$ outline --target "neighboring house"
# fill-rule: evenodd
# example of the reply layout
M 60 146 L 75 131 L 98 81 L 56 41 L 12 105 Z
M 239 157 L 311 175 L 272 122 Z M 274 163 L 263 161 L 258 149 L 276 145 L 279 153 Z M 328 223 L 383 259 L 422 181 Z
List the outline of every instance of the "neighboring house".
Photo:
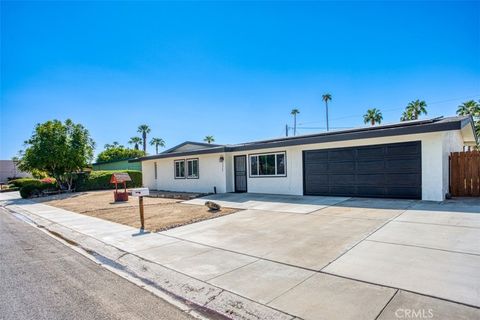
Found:
M 472 118 L 463 116 L 410 121 L 393 124 L 260 141 L 234 145 L 210 145 L 202 143 L 186 142 L 161 154 L 144 157 L 129 161 L 142 163 L 144 185 L 152 189 L 178 191 L 205 192 L 244 192 L 278 194 L 338 196 L 358 196 L 417 199 L 442 201 L 449 188 L 449 153 L 463 150 L 464 146 L 476 144 L 476 138 Z
M 0 160 L 0 183 L 6 183 L 9 177 L 10 178 L 14 178 L 31 177 L 30 173 L 23 172 L 18 169 L 15 162 L 12 160 Z
M 128 161 L 132 159 L 127 159 L 123 160 L 119 160 L 102 162 L 93 163 L 92 166 L 92 171 L 111 170 L 137 170 L 141 171 L 142 169 L 141 163 L 135 162 L 130 162 Z

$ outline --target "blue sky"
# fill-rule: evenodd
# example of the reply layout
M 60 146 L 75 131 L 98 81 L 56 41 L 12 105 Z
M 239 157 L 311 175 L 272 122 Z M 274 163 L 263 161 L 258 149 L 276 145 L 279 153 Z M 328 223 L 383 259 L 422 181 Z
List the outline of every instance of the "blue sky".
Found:
M 69 118 L 86 126 L 97 144 L 97 153 L 107 143 L 117 141 L 124 144 L 134 135 L 139 124 L 147 123 L 152 129 L 151 137 L 162 137 L 169 147 L 187 140 L 201 141 L 205 135 L 213 135 L 218 143 L 234 143 L 283 136 L 285 123 L 292 124 L 290 109 L 299 108 L 299 134 L 313 133 L 325 126 L 325 110 L 320 98 L 324 92 L 334 95 L 330 107 L 330 126 L 336 128 L 363 126 L 362 116 L 369 107 L 382 109 L 385 123 L 398 121 L 404 106 L 413 99 L 425 99 L 428 105 L 429 116 L 454 115 L 458 103 L 473 98 L 480 100 L 480 2 L 184 2 L 9 2 L 1 1 L 1 17 L 0 159 L 8 159 L 19 151 L 36 124 L 54 118 L 63 120 Z

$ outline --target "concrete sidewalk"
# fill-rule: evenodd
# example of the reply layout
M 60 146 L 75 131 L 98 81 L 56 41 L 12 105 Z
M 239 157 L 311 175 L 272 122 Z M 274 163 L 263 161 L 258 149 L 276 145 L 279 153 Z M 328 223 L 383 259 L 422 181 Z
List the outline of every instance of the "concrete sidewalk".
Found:
M 326 267 L 324 262 L 315 261 L 305 262 L 307 267 L 286 263 L 276 258 L 278 254 L 255 245 L 255 239 L 242 238 L 242 245 L 253 249 L 248 253 L 234 250 L 214 243 L 189 240 L 188 235 L 194 234 L 203 239 L 208 239 L 211 227 L 233 219 L 234 223 L 254 223 L 258 229 L 267 229 L 276 209 L 275 204 L 271 211 L 263 212 L 261 201 L 245 204 L 251 209 L 228 216 L 160 233 L 141 233 L 138 229 L 44 205 L 21 199 L 14 193 L 2 193 L 0 197 L 1 204 L 11 211 L 20 213 L 50 231 L 78 244 L 85 249 L 100 254 L 139 277 L 145 279 L 171 294 L 234 319 L 396 319 L 398 309 L 435 306 L 437 319 L 445 318 L 452 319 L 460 315 L 465 319 L 480 318 L 479 309 L 401 290 L 395 283 L 384 286 L 368 280 L 370 263 L 382 264 L 374 254 L 369 261 L 364 261 L 364 255 L 355 256 L 356 252 L 370 252 L 368 246 L 384 245 L 391 235 L 402 236 L 395 229 L 390 232 L 379 232 L 372 241 L 362 242 L 338 261 Z M 301 213 L 309 213 L 340 202 L 345 199 L 317 199 L 311 198 L 286 204 L 289 213 L 278 213 L 279 219 L 287 219 L 285 215 L 294 215 L 304 223 L 306 217 Z M 351 268 L 341 269 L 352 263 L 365 264 L 365 272 L 350 277 Z M 369 228 L 376 228 L 384 223 L 383 219 L 369 218 Z M 282 238 L 268 239 L 269 233 L 257 235 L 273 245 Z M 389 221 L 400 214 L 394 209 L 385 219 Z M 311 218 L 321 219 L 318 213 L 312 213 Z M 338 213 L 326 210 L 332 217 Z M 323 225 L 332 226 L 323 220 L 319 220 Z M 374 248 L 371 252 L 377 252 L 379 248 Z M 324 245 L 319 242 L 310 245 Z M 467 245 L 465 251 L 472 248 Z M 341 218 L 335 218 L 341 223 Z

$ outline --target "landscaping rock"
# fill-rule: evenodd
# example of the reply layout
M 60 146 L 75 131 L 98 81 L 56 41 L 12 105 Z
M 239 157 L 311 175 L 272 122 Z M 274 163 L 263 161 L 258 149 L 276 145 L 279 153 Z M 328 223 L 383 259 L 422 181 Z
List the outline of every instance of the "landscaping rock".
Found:
M 221 209 L 221 206 L 220 205 L 216 203 L 211 201 L 207 201 L 206 203 L 205 201 L 205 206 L 207 206 L 208 207 L 210 211 L 217 211 Z

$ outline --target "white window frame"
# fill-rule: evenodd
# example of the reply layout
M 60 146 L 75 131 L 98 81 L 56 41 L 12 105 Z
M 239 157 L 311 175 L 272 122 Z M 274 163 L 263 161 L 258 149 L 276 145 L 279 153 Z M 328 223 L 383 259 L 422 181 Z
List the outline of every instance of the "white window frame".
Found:
M 286 151 L 282 151 L 280 152 L 273 152 L 254 154 L 249 154 L 248 159 L 249 157 L 249 177 L 252 178 L 276 177 L 286 177 L 287 175 L 287 160 Z M 259 157 L 262 156 L 268 156 L 270 155 L 274 155 L 275 157 L 275 174 L 267 175 L 260 175 Z M 284 173 L 282 174 L 278 174 L 277 161 L 277 155 L 281 155 L 280 154 L 284 156 Z M 256 158 L 257 160 L 256 159 L 257 164 L 256 173 L 252 172 L 252 158 Z
M 185 159 L 182 159 L 178 160 L 174 160 L 174 178 L 177 179 L 185 179 L 186 177 L 186 172 Z M 176 172 L 177 163 L 183 163 L 183 176 L 177 176 L 177 170 Z
M 186 172 L 186 178 L 189 179 L 199 179 L 199 170 L 200 172 L 199 163 L 199 158 L 189 158 L 191 159 L 186 159 L 186 164 L 185 168 Z M 197 174 L 195 175 L 191 175 L 189 171 L 189 162 L 195 162 L 196 160 L 197 166 Z

